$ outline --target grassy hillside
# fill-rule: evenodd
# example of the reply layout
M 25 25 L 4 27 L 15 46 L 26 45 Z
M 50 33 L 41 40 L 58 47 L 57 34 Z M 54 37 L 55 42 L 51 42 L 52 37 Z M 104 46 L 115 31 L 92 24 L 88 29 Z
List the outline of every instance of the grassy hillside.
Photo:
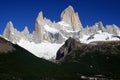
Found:
M 65 43 L 59 50 L 57 54 L 57 58 L 55 59 L 59 59 L 58 62 L 61 63 L 62 66 L 67 67 L 68 72 L 69 70 L 75 73 L 75 74 L 80 76 L 81 75 L 85 75 L 85 76 L 101 78 L 100 80 L 103 78 L 119 80 L 120 80 L 120 41 L 116 41 L 102 42 L 93 42 L 89 44 L 85 44 L 81 43 L 80 42 L 75 40 L 76 39 L 69 38 Z M 105 80 L 107 79 L 103 79 Z
M 10 52 L 6 54 L 2 53 L 0 55 L 0 80 L 73 80 L 73 79 L 75 80 L 80 79 L 80 75 L 79 78 L 75 73 L 74 75 L 74 71 L 68 70 L 67 67 L 59 64 L 58 65 L 51 62 L 47 61 L 43 59 L 38 58 L 33 55 L 27 51 L 20 47 L 16 45 L 15 44 L 16 51 Z
M 82 55 L 80 54 L 84 52 L 80 49 L 78 49 L 74 51 L 73 52 L 71 55 L 66 56 L 66 57 L 63 63 L 61 64 L 68 66 L 68 70 L 72 70 L 77 73 L 88 76 L 93 76 L 95 77 L 97 75 L 101 75 L 101 77 L 104 77 L 110 79 L 116 80 L 117 79 L 119 80 L 120 78 L 120 55 L 109 55 L 111 54 L 104 55 L 100 53 L 102 52 L 95 51 L 91 51 L 84 54 L 86 55 Z
M 46 60 L 39 58 L 38 58 L 32 54 L 20 47 L 12 44 L 11 46 L 16 49 L 14 49 L 12 52 L 11 50 L 6 53 L 4 53 L 0 52 L 0 80 L 89 80 L 87 77 L 94 77 L 101 78 L 98 80 L 110 80 L 108 79 L 119 80 L 120 78 L 120 55 L 118 54 L 113 54 L 109 53 L 105 54 L 100 51 L 95 49 L 89 48 L 86 51 L 86 46 L 83 46 L 70 51 L 70 54 L 67 55 L 62 63 L 56 64 Z M 120 46 L 115 47 L 116 50 L 112 50 L 119 52 L 120 48 Z M 86 79 L 84 76 L 87 76 Z M 83 79 L 82 79 L 83 77 L 85 78 Z

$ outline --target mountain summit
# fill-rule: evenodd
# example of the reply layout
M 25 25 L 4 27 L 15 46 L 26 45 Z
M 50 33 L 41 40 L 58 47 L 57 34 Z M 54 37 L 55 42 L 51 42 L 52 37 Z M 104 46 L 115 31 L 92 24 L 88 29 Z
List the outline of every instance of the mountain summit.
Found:
M 73 7 L 71 6 L 70 6 L 64 10 L 61 15 L 61 21 L 65 22 L 70 25 L 72 26 L 68 29 L 71 30 L 75 31 L 82 30 L 82 25 L 79 19 L 78 13 L 74 11 Z
M 76 13 L 74 9 L 72 6 L 68 6 L 65 10 L 63 10 L 60 17 L 60 21 L 56 22 L 52 22 L 52 21 L 44 17 L 44 15 L 42 11 L 41 10 L 37 17 L 35 23 L 35 27 L 33 32 L 31 33 L 29 33 L 29 31 L 27 27 L 21 32 L 14 28 L 14 26 L 12 22 L 11 21 L 7 23 L 6 27 L 2 36 L 13 43 L 18 44 L 26 49 L 39 57 L 44 57 L 45 54 L 46 55 L 45 59 L 49 59 L 54 57 L 55 59 L 55 55 L 60 46 L 70 37 L 81 41 L 81 43 L 89 43 L 95 41 L 113 41 L 120 40 L 120 28 L 114 24 L 112 25 L 106 25 L 105 27 L 101 21 L 96 23 L 92 26 L 88 26 L 84 28 L 83 27 L 81 22 L 79 18 L 79 16 L 77 12 Z M 45 45 L 48 44 L 48 45 L 46 48 L 44 45 L 44 49 L 46 49 L 46 51 L 43 51 L 43 45 L 45 43 Z M 42 45 L 40 48 L 40 46 L 36 46 L 36 44 L 41 45 Z M 40 55 L 41 52 L 43 55 Z M 52 54 L 53 54 L 53 56 L 49 55 Z M 54 48 L 57 49 L 55 51 Z M 37 52 L 40 51 L 40 53 Z M 25 46 L 28 45 L 30 46 Z M 53 48 L 50 47 L 55 47 Z M 38 50 L 33 50 L 36 49 Z M 25 44 L 27 45 L 24 45 Z
M 12 42 L 16 43 L 20 41 L 22 39 L 23 39 L 27 40 L 31 42 L 40 43 L 46 41 L 52 43 L 61 43 L 66 42 L 64 41 L 70 37 L 73 37 L 78 39 L 82 39 L 86 36 L 89 36 L 94 35 L 100 31 L 110 34 L 112 34 L 112 36 L 120 36 L 120 28 L 115 25 L 106 25 L 106 27 L 104 27 L 102 22 L 101 21 L 97 23 L 96 23 L 92 26 L 84 28 L 83 27 L 79 18 L 79 16 L 77 12 L 75 12 L 73 7 L 72 6 L 68 6 L 61 14 L 60 19 L 60 21 L 55 23 L 48 19 L 43 16 L 43 12 L 41 10 L 37 17 L 35 23 L 35 27 L 33 33 L 30 34 L 27 28 L 21 32 L 17 31 L 17 29 L 14 29 L 13 23 L 10 21 L 7 25 L 5 30 L 3 34 L 3 38 L 4 37 L 11 41 Z M 87 41 L 87 38 L 86 39 Z

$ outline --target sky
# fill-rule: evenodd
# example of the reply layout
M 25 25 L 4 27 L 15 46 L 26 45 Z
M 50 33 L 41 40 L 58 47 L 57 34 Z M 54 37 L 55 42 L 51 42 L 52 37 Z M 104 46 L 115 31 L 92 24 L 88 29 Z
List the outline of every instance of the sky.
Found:
M 7 22 L 12 21 L 13 23 L 15 28 L 17 28 L 17 30 L 21 31 L 23 30 L 25 26 L 29 26 L 28 27 L 31 33 L 34 29 L 34 26 L 36 18 L 37 17 L 39 12 L 41 11 L 43 12 L 43 16 L 53 21 L 59 22 L 61 12 L 70 5 L 73 6 L 74 10 L 77 12 L 78 12 L 80 19 L 81 22 L 84 27 L 88 25 L 89 26 L 94 25 L 96 22 L 101 21 L 102 21 L 104 25 L 113 24 L 117 24 L 115 25 L 120 26 L 120 0 L 0 0 L 0 34 L 2 34 L 6 26 Z

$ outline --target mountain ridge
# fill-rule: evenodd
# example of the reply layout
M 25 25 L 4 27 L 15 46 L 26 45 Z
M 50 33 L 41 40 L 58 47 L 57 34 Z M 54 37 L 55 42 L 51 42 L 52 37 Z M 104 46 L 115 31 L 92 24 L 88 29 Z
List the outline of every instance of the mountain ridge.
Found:
M 88 26 L 84 28 L 83 27 L 81 21 L 80 21 L 78 13 L 73 10 L 75 9 L 71 6 L 69 6 L 61 13 L 60 20 L 61 21 L 55 22 L 50 21 L 52 20 L 46 19 L 47 18 L 43 17 L 43 13 L 41 10 L 40 13 L 39 12 L 38 17 L 36 19 L 34 30 L 32 33 L 29 33 L 28 27 L 27 30 L 23 30 L 22 32 L 25 32 L 23 34 L 16 29 L 14 27 L 13 23 L 11 21 L 7 24 L 5 29 L 3 33 L 3 37 L 8 38 L 12 43 L 12 41 L 16 43 L 22 38 L 26 38 L 27 40 L 31 42 L 31 41 L 36 43 L 40 43 L 44 41 L 44 40 L 48 41 L 52 43 L 61 43 L 65 41 L 66 39 L 70 37 L 81 38 L 85 35 L 87 35 L 96 34 L 97 32 L 97 31 L 101 30 L 103 32 L 107 32 L 114 35 L 115 36 L 120 36 L 120 28 L 117 26 L 113 24 L 114 25 L 106 25 L 106 27 L 104 27 L 102 22 L 101 21 L 94 24 L 93 26 L 89 27 Z M 49 27 L 54 30 L 58 30 L 59 31 L 54 34 L 51 32 L 47 30 L 46 31 L 46 26 L 48 26 L 47 28 Z M 18 40 L 13 39 L 12 35 L 14 35 Z M 24 34 L 25 33 L 27 34 Z M 25 37 L 22 37 L 23 36 Z
M 101 21 L 96 23 L 92 26 L 83 28 L 82 24 L 79 17 L 78 13 L 73 10 L 75 9 L 71 6 L 69 6 L 64 10 L 63 10 L 60 17 L 60 21 L 58 22 L 52 22 L 52 21 L 48 19 L 43 16 L 43 12 L 41 10 L 40 13 L 39 12 L 38 17 L 36 18 L 34 30 L 31 34 L 26 26 L 22 32 L 21 32 L 14 28 L 14 26 L 12 22 L 8 22 L 2 36 L 3 37 L 8 40 L 15 44 L 17 44 L 23 47 L 29 51 L 31 51 L 30 49 L 34 48 L 33 45 L 36 47 L 36 51 L 40 51 L 38 50 L 44 51 L 37 45 L 42 45 L 42 43 L 44 43 L 50 45 L 52 46 L 50 47 L 55 47 L 56 44 L 56 50 L 49 48 L 46 47 L 45 49 L 51 49 L 49 50 L 53 52 L 44 52 L 44 54 L 41 56 L 43 57 L 44 57 L 43 55 L 47 55 L 50 56 L 50 54 L 54 54 L 54 55 L 49 58 L 55 58 L 55 51 L 56 52 L 60 46 L 61 45 L 70 37 L 74 38 L 81 41 L 83 43 L 87 43 L 87 44 L 93 41 L 119 41 L 120 39 L 120 28 L 118 26 L 114 25 L 109 25 L 103 26 L 103 23 Z M 33 54 L 37 54 L 38 58 L 39 57 L 42 57 L 40 56 L 38 56 L 39 54 L 34 51 L 32 51 Z M 27 44 L 30 46 L 28 47 L 23 44 Z M 21 42 L 22 41 L 24 42 Z M 46 60 L 46 57 L 45 58 Z
M 104 55 L 105 54 L 99 55 L 101 54 L 93 50 L 98 48 L 96 47 L 93 48 L 87 49 L 91 51 L 83 55 L 83 53 L 84 51 L 87 52 L 85 48 L 91 44 L 85 44 L 81 43 L 75 39 L 71 38 L 68 39 L 65 43 L 66 47 L 69 50 L 65 57 L 63 62 L 59 64 L 52 63 L 52 62 L 35 56 L 26 50 L 19 46 L 8 41 L 1 37 L 0 38 L 0 43 L 4 43 L 7 45 L 10 45 L 16 49 L 6 53 L 0 51 L 0 80 L 89 80 L 93 79 L 106 80 L 112 79 L 113 80 L 119 80 L 120 78 L 120 69 L 119 71 L 120 63 L 120 53 L 119 55 L 120 49 L 120 40 L 117 46 L 112 46 L 112 47 L 116 48 L 115 52 L 116 51 L 119 51 L 118 54 Z M 106 50 L 112 49 L 111 48 L 111 44 L 112 45 L 114 44 L 114 42 L 110 44 L 109 45 L 109 49 Z M 115 45 L 117 43 L 115 40 Z M 95 43 L 91 43 L 92 45 Z M 6 44 L 9 43 L 11 44 Z M 75 49 L 78 48 L 77 50 Z M 93 51 L 94 53 L 91 52 Z M 80 45 L 78 44 L 80 43 Z M 7 50 L 6 48 L 5 50 Z M 82 51 L 80 50 L 84 50 Z M 101 43 L 100 44 L 101 46 Z M 0 45 L 1 47 L 1 44 Z M 81 47 L 82 46 L 84 47 Z M 72 48 L 69 48 L 70 47 Z

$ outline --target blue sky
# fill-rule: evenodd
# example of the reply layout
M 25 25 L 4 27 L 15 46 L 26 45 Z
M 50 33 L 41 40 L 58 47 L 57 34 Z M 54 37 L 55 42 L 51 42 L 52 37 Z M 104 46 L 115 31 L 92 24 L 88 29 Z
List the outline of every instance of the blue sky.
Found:
M 1 35 L 3 31 L 6 26 L 6 23 L 10 21 L 12 21 L 14 25 L 14 27 L 21 31 L 23 30 L 25 26 L 29 26 L 28 27 L 31 33 L 33 31 L 35 22 L 37 16 L 40 11 L 43 11 L 44 18 L 45 17 L 52 20 L 53 21 L 59 21 L 61 12 L 67 7 L 70 5 L 72 5 L 74 7 L 75 11 L 79 13 L 79 16 L 81 21 L 83 25 L 84 26 L 88 25 L 90 26 L 94 24 L 95 22 L 102 21 L 104 25 L 109 24 L 115 24 L 119 26 L 120 26 L 120 0 L 0 0 L 0 33 Z

